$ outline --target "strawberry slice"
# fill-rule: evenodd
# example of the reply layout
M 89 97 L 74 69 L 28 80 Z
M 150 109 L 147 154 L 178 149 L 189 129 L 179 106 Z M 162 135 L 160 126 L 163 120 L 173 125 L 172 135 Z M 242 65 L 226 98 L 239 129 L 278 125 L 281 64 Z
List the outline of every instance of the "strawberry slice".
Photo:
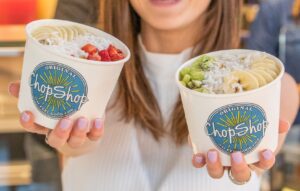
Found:
M 108 48 L 107 49 L 108 52 L 110 56 L 116 54 L 118 54 L 119 53 L 116 47 L 111 44 L 110 44 Z
M 92 54 L 89 54 L 87 58 L 88 60 L 101 61 L 101 56 L 96 52 Z
M 103 50 L 99 51 L 99 53 L 100 57 L 101 55 L 101 61 L 111 61 L 111 60 L 108 50 Z
M 115 55 L 111 55 L 111 60 L 114 61 L 122 60 L 124 57 L 122 54 L 113 54 Z
M 97 52 L 98 52 L 98 51 L 97 47 L 91 44 L 87 44 L 81 48 L 82 50 L 89 54 L 93 54 Z
M 107 50 L 112 61 L 115 61 L 123 59 L 125 57 L 121 50 L 118 49 L 112 45 L 109 45 L 108 49 Z

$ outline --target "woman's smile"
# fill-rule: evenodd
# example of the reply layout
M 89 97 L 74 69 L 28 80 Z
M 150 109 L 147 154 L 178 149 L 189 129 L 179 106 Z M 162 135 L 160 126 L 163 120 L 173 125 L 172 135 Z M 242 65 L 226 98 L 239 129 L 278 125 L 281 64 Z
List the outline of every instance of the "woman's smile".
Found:
M 180 3 L 181 0 L 149 0 L 150 2 L 151 3 L 156 6 L 165 6 L 163 7 L 168 6 L 172 6 L 177 4 Z
M 161 30 L 172 30 L 185 27 L 190 24 L 198 20 L 205 11 L 210 4 L 211 0 L 129 0 L 133 8 L 138 14 L 142 19 L 143 22 L 146 23 L 156 29 Z

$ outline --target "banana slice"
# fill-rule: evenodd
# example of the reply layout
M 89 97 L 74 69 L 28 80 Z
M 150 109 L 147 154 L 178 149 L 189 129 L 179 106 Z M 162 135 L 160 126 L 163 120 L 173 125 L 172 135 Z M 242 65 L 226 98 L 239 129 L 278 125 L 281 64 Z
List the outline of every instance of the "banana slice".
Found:
M 61 27 L 64 31 L 64 38 L 68 41 L 70 41 L 74 39 L 74 37 L 73 30 L 68 26 L 63 26 Z
M 38 41 L 43 44 L 47 44 L 48 45 L 52 44 L 57 44 L 59 40 L 59 34 L 56 29 L 55 27 L 49 26 L 44 26 L 42 27 L 41 27 L 32 32 L 32 36 Z
M 259 74 L 260 75 L 265 79 L 267 83 L 269 83 L 274 80 L 272 76 L 265 71 L 260 69 L 253 69 L 252 71 Z
M 60 38 L 61 35 L 57 28 L 58 27 L 52 26 L 43 26 L 39 28 L 32 32 L 32 36 L 38 40 L 44 40 L 54 38 Z
M 53 29 L 53 28 L 49 26 L 43 26 L 41 27 L 40 27 L 32 32 L 33 37 L 34 36 L 40 33 L 49 33 L 54 30 Z
M 232 72 L 232 74 L 233 75 L 240 80 L 237 81 L 242 85 L 244 90 L 248 90 L 255 89 L 259 87 L 259 84 L 256 78 L 250 73 L 246 71 L 236 71 Z
M 228 94 L 231 93 L 235 93 L 242 92 L 243 90 L 242 86 L 238 83 L 238 78 L 234 77 L 236 76 L 230 75 L 224 78 L 223 88 L 224 92 Z
M 75 26 L 71 25 L 68 27 L 72 32 L 73 34 L 73 39 L 77 38 L 79 36 L 79 32 Z
M 273 71 L 268 68 L 264 67 L 258 67 L 254 69 L 256 69 L 264 70 L 264 71 L 271 75 L 274 80 L 278 75 Z
M 269 58 L 265 57 L 262 58 L 255 61 L 251 64 L 251 67 L 257 67 L 261 66 L 266 67 L 271 69 L 278 74 L 280 73 L 281 69 L 281 67 L 273 60 Z
M 59 37 L 65 40 L 67 40 L 68 39 L 67 34 L 67 32 L 65 28 L 63 27 L 65 26 L 57 26 L 56 28 L 59 33 Z
M 42 27 L 41 27 L 32 32 L 32 36 L 38 40 L 40 40 L 46 37 L 51 37 L 53 35 L 53 31 L 56 31 L 54 30 L 53 29 L 53 28 L 49 26 L 44 26 Z
M 247 71 L 250 72 L 254 77 L 255 75 L 255 77 L 257 80 L 259 84 L 259 87 L 261 87 L 267 84 L 267 82 L 265 78 L 261 75 L 258 73 L 251 70 Z
M 259 83 L 255 76 L 253 76 L 250 72 L 244 71 L 233 71 L 229 76 L 224 78 L 224 84 L 223 88 L 226 94 L 227 93 L 236 93 L 242 91 L 246 91 L 254 89 L 259 88 Z
M 279 65 L 278 67 L 276 63 L 264 62 L 266 63 L 260 62 L 255 62 L 257 63 L 253 63 L 251 66 L 252 69 L 260 67 L 264 67 L 269 69 L 273 71 L 277 74 L 281 73 L 280 72 L 280 70 Z
M 263 61 L 266 63 L 275 65 L 275 66 L 280 73 L 281 70 L 281 66 L 275 61 L 269 58 L 267 58 Z
M 84 35 L 88 32 L 87 31 L 77 26 L 73 26 L 75 29 L 76 30 L 78 31 L 78 35 Z
M 32 36 L 39 41 L 41 41 L 51 39 L 57 40 L 61 39 L 65 40 L 70 41 L 78 37 L 78 36 L 86 34 L 86 31 L 78 26 L 69 25 L 67 26 L 44 26 L 40 27 L 34 31 L 32 32 Z

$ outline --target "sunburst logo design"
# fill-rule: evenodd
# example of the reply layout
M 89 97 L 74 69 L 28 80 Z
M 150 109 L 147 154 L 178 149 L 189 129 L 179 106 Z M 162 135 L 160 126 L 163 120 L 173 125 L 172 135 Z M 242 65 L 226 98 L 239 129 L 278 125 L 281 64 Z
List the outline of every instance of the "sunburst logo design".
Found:
M 245 154 L 250 152 L 258 146 L 264 136 L 267 129 L 268 124 L 264 110 L 259 105 L 248 103 L 239 103 L 225 106 L 216 110 L 210 115 L 205 129 L 207 134 L 211 139 L 216 146 L 223 152 L 228 154 L 236 151 L 240 151 Z
M 82 75 L 79 72 L 72 68 L 63 64 L 55 62 L 43 62 L 36 67 L 32 73 L 30 79 L 30 84 L 33 100 L 39 111 L 48 117 L 53 118 L 60 118 L 68 116 L 79 110 L 88 100 L 87 96 L 88 90 L 86 82 Z

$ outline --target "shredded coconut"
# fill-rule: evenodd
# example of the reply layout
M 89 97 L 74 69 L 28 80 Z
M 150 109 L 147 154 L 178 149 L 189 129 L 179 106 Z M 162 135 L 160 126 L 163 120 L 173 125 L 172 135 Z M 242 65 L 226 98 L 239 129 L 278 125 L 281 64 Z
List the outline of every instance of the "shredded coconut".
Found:
M 224 88 L 223 86 L 225 77 L 230 75 L 231 72 L 239 70 L 246 70 L 250 68 L 250 64 L 255 60 L 258 58 L 262 57 L 262 53 L 256 52 L 249 54 L 224 54 L 216 56 L 213 56 L 214 60 L 209 70 L 205 72 L 205 78 L 202 83 L 203 83 L 203 87 L 205 87 L 209 92 L 210 93 L 215 94 L 219 94 L 224 93 Z M 237 89 L 238 92 L 243 91 L 243 89 L 239 83 L 233 83 L 231 88 Z
M 85 45 L 90 44 L 94 45 L 99 50 L 103 50 L 108 48 L 111 43 L 109 40 L 102 37 L 97 36 L 79 27 L 70 25 L 71 26 L 44 26 L 37 29 L 33 31 L 32 36 L 38 41 L 52 50 L 61 54 L 68 55 L 80 58 L 86 58 L 89 54 L 80 49 Z
M 50 48 L 56 52 L 61 53 L 67 55 L 69 55 L 80 58 L 89 56 L 87 55 L 89 54 L 80 49 L 85 45 L 87 44 L 91 44 L 95 46 L 100 50 L 107 49 L 108 47 L 111 43 L 110 41 L 101 37 L 96 36 L 92 34 L 88 34 L 79 36 L 78 37 L 71 41 L 67 41 L 63 39 L 56 40 L 56 42 L 60 42 L 58 43 L 46 45 Z

